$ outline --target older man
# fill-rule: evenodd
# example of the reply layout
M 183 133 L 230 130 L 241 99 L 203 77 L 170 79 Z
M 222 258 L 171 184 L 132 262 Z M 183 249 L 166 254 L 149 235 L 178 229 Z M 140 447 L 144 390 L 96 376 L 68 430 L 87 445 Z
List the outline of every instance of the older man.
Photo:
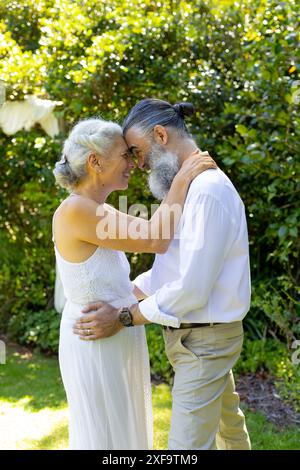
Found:
M 141 302 L 133 305 L 128 309 L 117 309 L 101 302 L 88 306 L 84 311 L 85 315 L 73 330 L 85 340 L 84 329 L 90 327 L 90 320 L 94 325 L 94 337 L 101 338 L 113 335 L 123 328 L 154 322 L 163 325 L 166 353 L 174 369 L 172 417 L 169 444 L 169 449 L 250 449 L 250 442 L 243 414 L 239 407 L 239 397 L 235 390 L 232 368 L 240 356 L 243 340 L 242 321 L 249 309 L 250 301 L 250 274 L 247 226 L 243 202 L 229 179 L 221 169 L 205 171 L 195 178 L 190 187 L 181 219 L 177 232 L 166 253 L 157 255 L 151 269 L 137 277 L 134 282 L 136 295 Z M 197 146 L 187 129 L 184 118 L 194 112 L 190 103 L 180 103 L 173 106 L 164 100 L 146 99 L 135 105 L 124 121 L 123 130 L 129 148 L 136 154 L 140 168 L 150 169 L 149 185 L 154 195 L 159 199 L 163 199 L 182 163 Z

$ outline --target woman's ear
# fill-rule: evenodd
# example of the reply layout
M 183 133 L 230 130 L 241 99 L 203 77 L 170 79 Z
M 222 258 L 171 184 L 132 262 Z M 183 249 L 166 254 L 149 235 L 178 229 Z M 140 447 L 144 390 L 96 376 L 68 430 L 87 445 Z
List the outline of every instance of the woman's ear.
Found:
M 98 172 L 98 173 L 102 171 L 101 161 L 100 160 L 100 156 L 96 154 L 93 153 L 89 155 L 88 159 L 88 163 L 92 169 L 93 169 Z
M 153 130 L 154 138 L 155 142 L 162 145 L 166 145 L 168 142 L 168 135 L 167 131 L 165 127 L 160 125 L 156 125 Z

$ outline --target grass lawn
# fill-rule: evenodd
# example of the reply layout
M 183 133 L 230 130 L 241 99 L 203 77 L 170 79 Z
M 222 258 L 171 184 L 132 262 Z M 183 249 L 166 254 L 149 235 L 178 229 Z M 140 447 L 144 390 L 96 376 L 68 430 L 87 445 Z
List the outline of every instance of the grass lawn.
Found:
M 53 357 L 47 357 L 38 353 L 30 353 L 14 348 L 8 347 L 6 364 L 0 366 L 0 449 L 34 449 L 38 450 L 47 449 L 66 449 L 68 445 L 68 430 L 67 426 L 68 414 L 65 395 L 60 377 L 57 359 Z M 268 423 L 263 415 L 246 410 L 247 423 L 251 438 L 253 449 L 281 450 L 288 449 L 300 449 L 300 431 L 295 428 L 287 428 L 281 431 Z M 171 410 L 171 399 L 170 388 L 164 384 L 153 386 L 154 427 L 154 449 L 166 449 Z

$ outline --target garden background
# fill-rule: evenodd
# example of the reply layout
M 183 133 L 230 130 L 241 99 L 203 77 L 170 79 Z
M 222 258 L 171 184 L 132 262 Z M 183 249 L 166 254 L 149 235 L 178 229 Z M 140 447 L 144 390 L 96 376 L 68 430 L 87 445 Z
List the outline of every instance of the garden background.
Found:
M 135 103 L 145 97 L 157 97 L 171 102 L 192 101 L 197 112 L 189 122 L 190 129 L 202 150 L 208 150 L 231 179 L 245 202 L 249 230 L 252 283 L 252 306 L 244 322 L 245 334 L 244 350 L 236 369 L 244 405 L 253 415 L 255 435 L 267 429 L 271 436 L 268 443 L 257 444 L 257 448 L 277 445 L 283 448 L 300 448 L 300 436 L 296 427 L 300 422 L 300 376 L 299 237 L 297 224 L 299 220 L 300 163 L 299 154 L 300 51 L 299 4 L 296 0 L 174 1 L 131 0 L 129 4 L 119 0 L 26 0 L 22 1 L 0 0 L 0 77 L 6 88 L 6 99 L 10 101 L 23 100 L 28 94 L 63 103 L 54 111 L 60 122 L 60 134 L 51 139 L 39 125 L 29 131 L 23 130 L 10 137 L 0 130 L 0 329 L 8 351 L 7 363 L 0 366 L 0 400 L 7 426 L 12 408 L 29 409 L 31 418 L 39 409 L 66 406 L 57 367 L 59 316 L 53 307 L 55 264 L 51 235 L 51 216 L 65 194 L 55 186 L 52 168 L 59 157 L 62 143 L 70 127 L 80 119 L 96 115 L 120 122 Z M 152 325 L 147 330 L 152 372 L 155 383 L 172 381 L 172 372 L 165 356 L 160 326 Z M 143 203 L 149 207 L 155 201 L 148 190 L 145 175 L 136 170 L 127 192 L 128 204 Z M 129 254 L 133 277 L 151 266 L 153 256 L 146 254 Z M 167 395 L 157 401 L 156 420 L 164 428 L 163 413 L 169 413 L 170 401 Z M 37 448 L 57 448 L 63 445 L 66 428 L 60 441 L 35 440 Z M 275 434 L 291 432 L 292 440 L 281 437 L 276 445 Z M 155 391 L 156 397 L 159 390 L 169 394 L 169 386 L 162 384 Z M 155 445 L 166 446 L 166 435 Z M 277 428 L 265 428 L 273 418 Z M 110 198 L 116 204 L 119 193 Z

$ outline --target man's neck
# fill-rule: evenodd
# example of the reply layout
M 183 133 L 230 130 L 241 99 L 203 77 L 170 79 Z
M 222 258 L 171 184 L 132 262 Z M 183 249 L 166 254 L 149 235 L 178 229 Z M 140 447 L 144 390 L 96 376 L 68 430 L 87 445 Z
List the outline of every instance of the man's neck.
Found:
M 184 161 L 191 155 L 191 153 L 197 149 L 197 146 L 195 142 L 191 139 L 185 139 L 181 141 L 177 147 L 177 154 L 179 158 L 180 167 Z

